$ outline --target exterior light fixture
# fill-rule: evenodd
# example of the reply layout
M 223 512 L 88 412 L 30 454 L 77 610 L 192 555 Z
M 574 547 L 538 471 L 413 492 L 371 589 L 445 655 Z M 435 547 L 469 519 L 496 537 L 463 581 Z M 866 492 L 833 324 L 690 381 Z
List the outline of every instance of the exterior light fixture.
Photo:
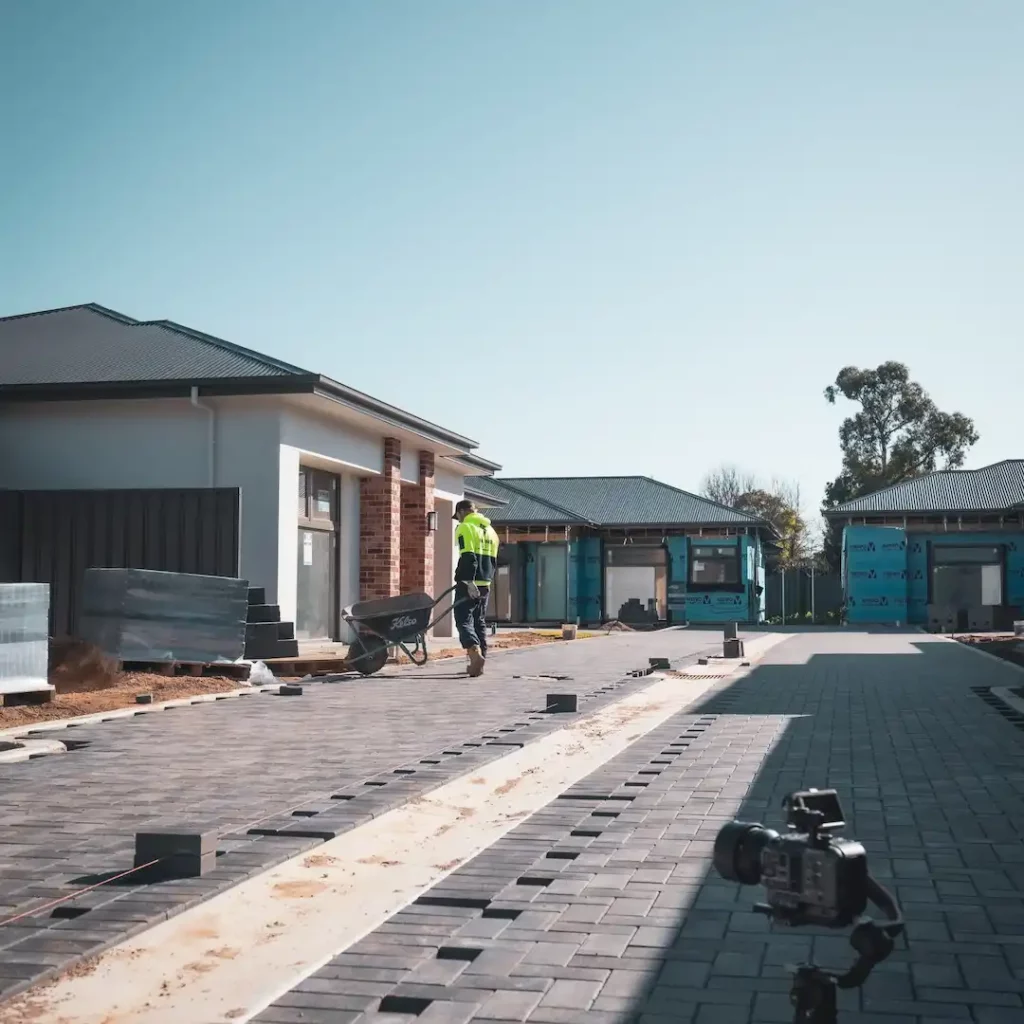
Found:
M 432 533 L 437 531 L 437 511 L 431 511 L 426 514 L 426 519 L 427 531 Z

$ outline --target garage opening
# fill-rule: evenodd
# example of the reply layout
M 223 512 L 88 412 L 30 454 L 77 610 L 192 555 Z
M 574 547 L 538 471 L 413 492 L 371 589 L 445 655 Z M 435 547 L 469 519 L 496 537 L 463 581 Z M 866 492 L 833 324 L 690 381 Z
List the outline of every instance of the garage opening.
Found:
M 994 611 L 1004 605 L 1004 554 L 1002 546 L 957 546 L 933 545 L 931 564 L 931 603 L 933 610 L 930 617 L 956 622 L 955 628 L 993 628 L 996 616 Z
M 668 604 L 668 554 L 664 546 L 625 545 L 605 548 L 605 618 L 628 622 L 657 622 L 667 620 Z

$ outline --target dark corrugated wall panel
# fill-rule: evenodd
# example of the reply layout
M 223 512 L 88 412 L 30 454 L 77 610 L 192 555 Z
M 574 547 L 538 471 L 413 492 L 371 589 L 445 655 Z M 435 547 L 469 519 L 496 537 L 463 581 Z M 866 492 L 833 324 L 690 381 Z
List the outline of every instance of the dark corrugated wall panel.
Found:
M 77 624 L 79 596 L 85 569 L 92 567 L 123 567 L 222 576 L 238 576 L 239 566 L 240 491 L 232 488 L 209 489 L 169 489 L 0 492 L 0 579 L 10 582 L 46 582 L 51 584 L 51 634 L 74 635 Z

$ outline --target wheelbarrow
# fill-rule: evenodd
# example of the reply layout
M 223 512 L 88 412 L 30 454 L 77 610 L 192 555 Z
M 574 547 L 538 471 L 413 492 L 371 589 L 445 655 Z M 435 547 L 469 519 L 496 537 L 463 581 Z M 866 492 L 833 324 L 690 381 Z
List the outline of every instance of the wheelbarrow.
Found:
M 436 599 L 425 593 L 417 593 L 357 603 L 342 610 L 342 618 L 356 634 L 346 657 L 346 668 L 368 677 L 382 669 L 395 649 L 401 649 L 415 666 L 423 666 L 428 660 L 426 634 L 446 615 L 454 608 L 456 601 L 437 614 L 437 607 L 456 589 L 453 585 Z

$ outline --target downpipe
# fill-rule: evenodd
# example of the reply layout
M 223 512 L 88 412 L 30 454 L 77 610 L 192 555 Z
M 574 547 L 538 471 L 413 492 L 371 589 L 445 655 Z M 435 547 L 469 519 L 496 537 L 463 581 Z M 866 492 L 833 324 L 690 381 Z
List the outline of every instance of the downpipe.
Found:
M 215 428 L 216 413 L 214 408 L 201 402 L 199 398 L 199 390 L 198 386 L 191 386 L 190 391 L 190 404 L 195 408 L 207 413 L 208 421 L 207 459 L 208 463 L 208 488 L 215 488 L 216 433 Z

